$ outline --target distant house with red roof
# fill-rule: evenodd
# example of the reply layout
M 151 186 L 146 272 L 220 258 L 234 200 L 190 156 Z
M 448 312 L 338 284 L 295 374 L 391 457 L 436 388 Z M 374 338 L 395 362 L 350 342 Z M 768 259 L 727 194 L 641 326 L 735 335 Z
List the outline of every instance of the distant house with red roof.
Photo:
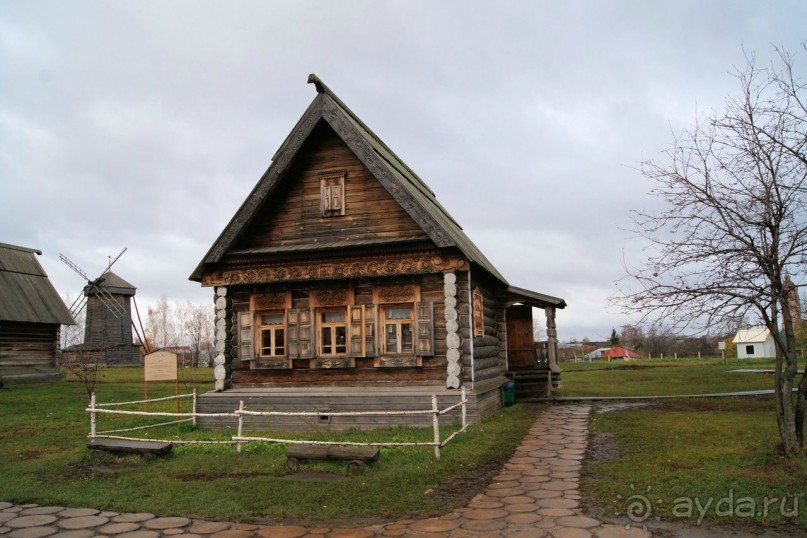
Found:
M 634 359 L 641 358 L 640 354 L 636 353 L 636 352 L 623 347 L 613 346 L 615 347 L 604 348 L 606 347 L 598 348 L 583 356 L 584 361 L 586 359 L 590 361 L 596 359 L 602 359 L 610 361 L 612 359 Z
M 623 347 L 614 346 L 606 350 L 602 353 L 602 358 L 610 360 L 613 359 L 633 359 L 642 358 L 639 354 L 633 351 Z

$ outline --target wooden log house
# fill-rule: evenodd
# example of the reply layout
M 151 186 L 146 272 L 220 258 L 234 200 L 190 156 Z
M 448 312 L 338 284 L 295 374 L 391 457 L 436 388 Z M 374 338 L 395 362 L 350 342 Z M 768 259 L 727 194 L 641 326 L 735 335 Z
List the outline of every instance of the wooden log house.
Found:
M 36 257 L 42 251 L 13 245 L 0 243 L 0 382 L 7 384 L 44 381 L 63 378 L 57 366 L 61 324 L 74 326 L 75 322 Z
M 317 410 L 317 423 L 334 427 L 370 427 L 395 423 L 421 423 L 431 418 L 350 419 L 330 415 L 343 410 L 408 409 L 430 407 L 430 394 L 437 393 L 441 408 L 457 402 L 461 386 L 468 390 L 471 421 L 486 417 L 501 406 L 501 384 L 520 370 L 544 380 L 538 390 L 543 397 L 559 381 L 556 354 L 555 310 L 566 306 L 562 299 L 511 286 L 442 207 L 429 187 L 313 74 L 309 77 L 318 93 L 273 158 L 269 168 L 189 278 L 214 289 L 216 323 L 215 390 L 200 399 L 200 411 L 233 411 L 243 399 L 251 409 Z M 548 321 L 548 360 L 538 364 L 532 339 L 532 307 L 545 309 Z M 311 421 L 274 419 L 258 427 L 302 429 Z M 224 424 L 211 419 L 207 425 Z

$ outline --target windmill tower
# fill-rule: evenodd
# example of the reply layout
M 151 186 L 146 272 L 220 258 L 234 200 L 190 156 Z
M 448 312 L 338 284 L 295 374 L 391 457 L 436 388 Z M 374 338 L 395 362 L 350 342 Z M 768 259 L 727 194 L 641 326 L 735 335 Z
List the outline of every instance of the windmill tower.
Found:
M 74 316 L 86 307 L 84 343 L 65 349 L 66 353 L 79 350 L 92 351 L 108 365 L 140 365 L 139 345 L 133 343 L 133 329 L 131 304 L 137 288 L 111 271 L 111 266 L 125 252 L 126 248 L 110 263 L 106 271 L 96 279 L 89 279 L 85 272 L 64 256 L 60 254 L 60 259 L 86 280 L 87 284 L 83 289 L 83 294 L 79 296 L 70 309 Z

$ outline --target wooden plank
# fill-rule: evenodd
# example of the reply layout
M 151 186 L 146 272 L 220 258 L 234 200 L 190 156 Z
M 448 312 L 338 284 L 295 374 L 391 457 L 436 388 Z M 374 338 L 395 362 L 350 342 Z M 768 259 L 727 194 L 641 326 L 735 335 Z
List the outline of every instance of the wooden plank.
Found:
M 100 450 L 117 453 L 152 454 L 160 456 L 168 455 L 172 451 L 173 443 L 167 443 L 148 441 L 137 441 L 114 439 L 109 439 L 95 438 L 90 440 L 87 446 L 90 449 Z

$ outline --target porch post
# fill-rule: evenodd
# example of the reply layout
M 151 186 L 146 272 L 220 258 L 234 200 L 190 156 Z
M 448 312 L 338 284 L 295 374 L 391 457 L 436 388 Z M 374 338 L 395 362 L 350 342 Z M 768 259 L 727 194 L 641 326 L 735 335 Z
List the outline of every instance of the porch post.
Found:
M 557 360 L 558 345 L 557 340 L 556 322 L 555 321 L 556 311 L 555 307 L 546 307 L 545 311 L 547 322 L 547 358 L 550 372 L 558 373 L 561 371 L 558 365 Z

